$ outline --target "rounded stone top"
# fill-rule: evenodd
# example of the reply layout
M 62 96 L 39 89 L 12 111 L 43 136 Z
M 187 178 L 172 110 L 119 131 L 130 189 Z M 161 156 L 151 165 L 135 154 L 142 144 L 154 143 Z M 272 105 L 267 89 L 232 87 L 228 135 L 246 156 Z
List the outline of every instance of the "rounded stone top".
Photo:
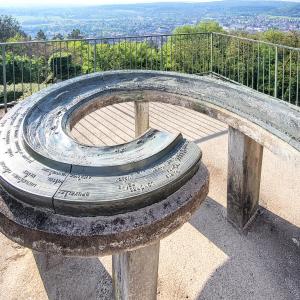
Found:
M 209 184 L 209 175 L 206 167 L 201 162 L 198 171 L 187 182 L 171 195 L 154 204 L 138 209 L 124 213 L 110 216 L 76 217 L 58 214 L 50 210 L 36 208 L 16 200 L 4 191 L 0 191 L 0 231 L 12 240 L 22 245 L 37 251 L 59 255 L 78 256 L 97 256 L 114 254 L 123 251 L 132 250 L 156 242 L 172 233 L 184 224 L 201 204 L 207 196 Z
M 110 79 L 110 87 L 103 79 L 103 74 L 94 77 L 84 76 L 79 80 L 71 80 L 66 84 L 57 84 L 29 98 L 12 109 L 1 122 L 0 141 L 0 185 L 12 196 L 21 201 L 36 207 L 51 209 L 57 213 L 74 216 L 86 216 L 109 215 L 130 211 L 152 204 L 172 194 L 194 175 L 198 168 L 201 157 L 201 151 L 196 144 L 189 142 L 183 138 L 181 134 L 171 134 L 151 129 L 141 136 L 129 143 L 113 146 L 92 147 L 80 144 L 69 135 L 70 129 L 80 114 L 85 114 L 96 104 L 104 106 L 107 100 L 106 91 L 111 92 L 113 88 L 113 82 L 123 85 L 122 81 L 117 73 L 112 73 Z
M 15 197 L 35 206 L 42 206 L 57 212 L 74 215 L 91 215 L 117 213 L 129 209 L 133 209 L 156 202 L 160 196 L 168 196 L 187 180 L 186 172 L 191 176 L 196 172 L 201 156 L 201 151 L 193 144 L 186 141 L 180 136 L 152 131 L 125 145 L 98 148 L 79 144 L 70 135 L 70 130 L 79 119 L 90 112 L 104 106 L 127 101 L 160 101 L 187 107 L 214 117 L 241 131 L 272 151 L 290 157 L 295 154 L 299 163 L 300 139 L 300 110 L 296 107 L 241 86 L 208 77 L 166 72 L 129 70 L 98 73 L 82 76 L 56 84 L 33 95 L 13 108 L 0 122 L 0 185 Z M 123 199 L 129 199 L 125 207 Z M 133 177 L 129 174 L 128 169 L 134 173 Z M 162 189 L 166 193 L 161 195 Z

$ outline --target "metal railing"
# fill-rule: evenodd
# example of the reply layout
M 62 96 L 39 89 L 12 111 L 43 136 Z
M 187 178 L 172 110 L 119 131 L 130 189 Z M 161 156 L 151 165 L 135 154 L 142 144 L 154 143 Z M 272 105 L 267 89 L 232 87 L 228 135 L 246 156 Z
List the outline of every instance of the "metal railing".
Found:
M 80 75 L 100 71 L 126 69 L 160 70 L 181 72 L 201 75 L 212 74 L 231 80 L 299 106 L 299 49 L 264 42 L 220 33 L 194 33 L 188 34 L 154 35 L 111 38 L 94 38 L 75 40 L 36 41 L 9 43 L 0 43 L 2 54 L 0 58 L 0 84 L 0 103 L 7 111 L 7 106 L 53 83 Z
M 262 41 L 239 37 L 226 34 L 219 33 L 213 35 L 213 40 L 212 44 L 213 50 L 213 66 L 212 73 L 247 86 L 258 91 L 298 106 L 300 105 L 299 98 L 299 55 L 300 49 L 281 45 L 274 44 Z

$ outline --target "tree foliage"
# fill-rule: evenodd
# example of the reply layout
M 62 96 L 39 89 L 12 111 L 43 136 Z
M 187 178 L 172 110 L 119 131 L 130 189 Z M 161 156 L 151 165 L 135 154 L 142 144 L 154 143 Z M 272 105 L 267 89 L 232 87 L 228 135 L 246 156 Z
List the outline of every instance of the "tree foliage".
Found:
M 241 37 L 264 41 L 277 44 L 283 44 L 293 47 L 300 47 L 300 35 L 298 31 L 293 31 L 286 33 L 273 29 L 260 33 L 250 33 L 238 31 L 230 33 L 239 37 L 239 39 L 228 35 L 211 35 L 210 32 L 226 33 L 224 29 L 217 23 L 213 21 L 206 21 L 193 25 L 187 25 L 176 28 L 173 35 L 142 39 L 132 38 L 115 40 L 111 39 L 94 42 L 83 40 L 76 40 L 82 38 L 81 30 L 73 30 L 67 37 L 75 41 L 64 40 L 62 35 L 53 37 L 59 41 L 48 43 L 36 43 L 24 46 L 15 45 L 13 49 L 8 47 L 6 60 L 7 80 L 8 84 L 29 83 L 45 83 L 54 82 L 97 71 L 128 69 L 145 69 L 175 71 L 202 75 L 211 71 L 270 95 L 275 95 L 275 64 L 277 60 L 277 96 L 294 104 L 299 92 L 299 85 L 297 81 L 299 74 L 299 67 L 300 55 L 295 51 L 272 45 L 250 41 Z M 0 73 L 0 83 L 3 79 L 1 71 Z M 2 61 L 0 56 L 0 71 L 2 66 Z
M 80 30 L 78 29 L 73 29 L 71 33 L 68 34 L 67 38 L 70 39 L 82 39 L 84 37 Z
M 58 33 L 59 34 L 55 34 L 52 38 L 52 40 L 63 40 L 64 38 L 64 36 L 62 34 Z
M 36 35 L 35 39 L 38 40 L 42 40 L 40 41 L 45 40 L 47 39 L 46 35 L 43 30 L 39 30 Z
M 200 22 L 195 25 L 186 25 L 175 28 L 175 29 L 173 32 L 173 34 L 192 33 L 198 33 L 203 32 L 207 33 L 214 32 L 222 32 L 224 33 L 225 31 L 220 25 L 218 22 L 214 21 L 203 21 L 201 22 Z
M 11 16 L 3 15 L 1 15 L 0 18 L 0 41 L 3 42 L 7 41 L 8 39 L 13 38 L 16 36 L 19 36 L 26 37 L 26 34 L 21 29 L 21 27 L 19 23 L 16 19 Z

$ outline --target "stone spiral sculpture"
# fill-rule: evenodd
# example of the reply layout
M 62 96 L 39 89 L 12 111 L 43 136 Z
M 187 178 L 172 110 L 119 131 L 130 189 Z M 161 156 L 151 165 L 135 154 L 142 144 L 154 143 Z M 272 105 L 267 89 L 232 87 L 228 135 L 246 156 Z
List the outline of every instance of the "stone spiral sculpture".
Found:
M 150 129 L 144 134 L 136 139 L 126 144 L 113 146 L 93 147 L 80 144 L 71 137 L 69 133 L 71 128 L 79 117 L 98 105 L 105 105 L 108 96 L 102 78 L 98 76 L 79 81 L 64 83 L 37 94 L 13 108 L 0 123 L 0 185 L 12 196 L 18 200 L 33 206 L 49 209 L 59 214 L 78 216 L 110 215 L 137 209 L 153 203 L 170 195 L 191 178 L 198 169 L 201 156 L 201 151 L 196 145 L 185 140 L 181 134 L 172 134 Z

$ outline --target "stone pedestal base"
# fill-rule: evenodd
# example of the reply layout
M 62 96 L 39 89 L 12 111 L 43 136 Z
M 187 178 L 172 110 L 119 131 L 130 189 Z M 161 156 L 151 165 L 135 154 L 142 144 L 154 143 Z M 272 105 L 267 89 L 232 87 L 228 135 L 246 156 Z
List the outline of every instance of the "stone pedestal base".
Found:
M 149 102 L 139 102 L 135 101 L 134 103 L 135 113 L 135 136 L 137 137 L 141 135 L 146 131 L 149 129 Z
M 255 214 L 258 208 L 260 184 L 263 151 L 263 147 L 259 144 L 239 131 L 229 126 L 228 176 L 227 197 L 227 214 L 228 220 L 240 229 L 244 228 L 250 220 Z
M 113 269 L 113 275 L 114 297 L 117 300 L 152 300 L 156 299 L 159 256 L 159 250 L 160 242 L 155 242 L 157 243 L 135 250 L 112 255 Z

